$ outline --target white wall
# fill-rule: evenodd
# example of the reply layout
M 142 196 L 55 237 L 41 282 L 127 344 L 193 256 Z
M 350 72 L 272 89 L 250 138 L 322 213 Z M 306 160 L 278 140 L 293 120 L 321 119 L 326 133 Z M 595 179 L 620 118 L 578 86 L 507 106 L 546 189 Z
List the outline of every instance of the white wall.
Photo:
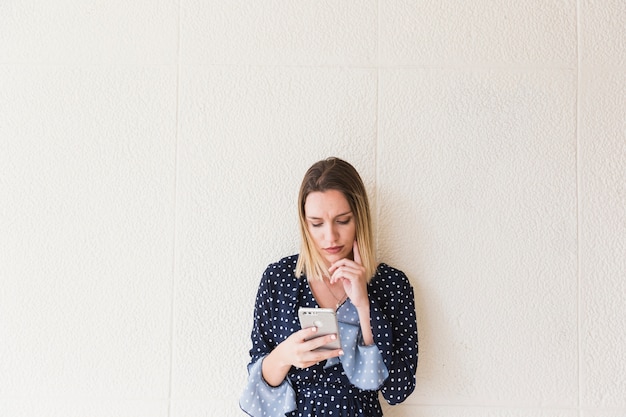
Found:
M 252 306 L 258 281 L 266 264 L 298 250 L 295 199 L 301 177 L 308 165 L 330 154 L 347 158 L 360 170 L 370 190 L 376 213 L 380 258 L 406 271 L 415 287 L 421 343 L 417 390 L 405 404 L 386 410 L 389 417 L 614 417 L 626 415 L 626 4 L 623 0 L 377 1 L 371 0 L 167 1 L 7 0 L 0 2 L 0 415 L 4 417 L 153 417 L 240 416 L 237 400 L 245 379 Z

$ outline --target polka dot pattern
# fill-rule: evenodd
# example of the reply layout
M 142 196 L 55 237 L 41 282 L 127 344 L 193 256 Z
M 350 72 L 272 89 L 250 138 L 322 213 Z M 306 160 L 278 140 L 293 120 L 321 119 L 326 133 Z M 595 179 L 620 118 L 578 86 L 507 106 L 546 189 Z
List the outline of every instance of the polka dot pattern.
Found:
M 294 274 L 297 255 L 287 257 L 267 267 L 261 280 L 256 299 L 252 334 L 251 362 L 248 366 L 249 378 L 240 400 L 241 409 L 253 417 L 272 417 L 276 416 L 307 417 L 323 415 L 347 417 L 381 417 L 382 413 L 378 398 L 378 391 L 391 405 L 402 401 L 414 390 L 418 351 L 418 343 L 413 289 L 403 272 L 381 263 L 367 288 L 370 298 L 370 319 L 376 346 L 362 346 L 357 311 L 348 300 L 338 311 L 342 347 L 346 353 L 340 360 L 324 361 L 305 369 L 292 368 L 280 387 L 271 387 L 262 379 L 261 366 L 263 358 L 290 335 L 301 328 L 296 314 L 299 307 L 319 307 L 305 277 L 298 279 Z

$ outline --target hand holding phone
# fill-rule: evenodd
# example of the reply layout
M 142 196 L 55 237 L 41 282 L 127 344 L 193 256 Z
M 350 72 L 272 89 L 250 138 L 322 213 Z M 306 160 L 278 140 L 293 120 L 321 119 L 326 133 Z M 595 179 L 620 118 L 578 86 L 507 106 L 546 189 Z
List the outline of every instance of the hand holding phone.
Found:
M 298 312 L 301 328 L 316 327 L 317 331 L 313 337 L 304 340 L 310 340 L 310 339 L 331 334 L 336 334 L 336 339 L 329 343 L 317 349 L 328 350 L 340 349 L 341 345 L 339 337 L 339 332 L 337 319 L 335 310 L 326 308 L 315 308 L 301 307 Z

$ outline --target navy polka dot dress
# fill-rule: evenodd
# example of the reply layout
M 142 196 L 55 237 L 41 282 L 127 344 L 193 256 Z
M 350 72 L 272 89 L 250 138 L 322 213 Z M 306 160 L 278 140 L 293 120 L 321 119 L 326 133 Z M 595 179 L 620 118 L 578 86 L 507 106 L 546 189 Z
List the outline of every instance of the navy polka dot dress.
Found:
M 319 307 L 305 277 L 296 278 L 294 272 L 297 259 L 296 254 L 268 266 L 261 280 L 256 299 L 252 334 L 251 360 L 248 366 L 249 379 L 240 400 L 241 409 L 252 417 L 311 417 L 315 416 L 364 417 L 381 417 L 382 412 L 378 398 L 379 390 L 388 403 L 395 404 L 403 401 L 414 390 L 418 351 L 417 332 L 413 289 L 403 272 L 381 263 L 368 286 L 370 302 L 370 319 L 376 345 L 363 347 L 356 308 L 347 300 L 337 311 L 340 326 L 339 331 L 344 355 L 303 369 L 292 367 L 283 383 L 277 387 L 269 386 L 263 378 L 261 368 L 263 358 L 290 335 L 301 329 L 297 315 L 298 307 Z

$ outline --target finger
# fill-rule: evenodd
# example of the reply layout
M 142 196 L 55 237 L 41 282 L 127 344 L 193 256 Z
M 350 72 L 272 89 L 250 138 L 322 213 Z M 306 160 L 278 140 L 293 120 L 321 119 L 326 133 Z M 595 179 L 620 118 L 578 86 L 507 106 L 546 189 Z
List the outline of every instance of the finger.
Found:
M 314 333 L 318 330 L 317 329 L 315 326 L 307 327 L 306 327 L 294 333 L 298 338 L 302 339 L 310 337 L 312 337 L 313 336 L 309 333 Z
M 323 336 L 317 337 L 308 341 L 306 349 L 312 351 L 332 342 L 336 340 L 338 335 L 334 334 L 329 334 Z
M 330 282 L 333 283 L 343 278 L 350 280 L 359 279 L 362 274 L 362 267 L 359 265 L 349 264 L 337 266 L 335 270 L 331 275 Z
M 328 270 L 331 275 L 340 267 L 343 262 L 343 259 L 333 263 L 329 268 Z
M 351 282 L 359 279 L 359 275 L 355 271 L 344 268 L 338 268 L 334 274 L 330 276 L 330 284 L 334 284 L 337 282 Z
M 360 265 L 362 264 L 362 262 L 361 258 L 357 241 L 356 242 L 356 238 L 353 244 L 353 257 L 355 262 Z
M 314 326 L 312 327 L 304 328 L 294 333 L 295 337 L 302 342 L 303 351 L 312 351 L 316 349 L 337 339 L 337 334 L 317 335 L 318 328 Z
M 304 358 L 294 366 L 301 368 L 306 368 L 314 365 L 320 362 L 331 358 L 340 356 L 344 354 L 343 350 L 339 349 L 332 350 L 320 350 L 309 352 L 305 360 Z
M 344 278 L 347 278 L 345 269 L 340 267 L 338 267 L 335 272 L 331 275 L 330 279 L 330 283 L 333 284 L 338 281 Z
M 358 269 L 362 266 L 361 265 L 352 260 L 345 258 L 339 260 L 334 262 L 329 268 L 328 270 L 330 274 L 333 274 L 336 270 L 340 268 L 345 269 L 345 267 L 350 267 L 354 269 Z
M 318 328 L 314 326 L 306 327 L 293 333 L 289 338 L 293 338 L 296 343 L 306 343 L 307 341 L 317 337 Z
M 342 356 L 344 353 L 342 349 L 335 349 L 331 350 L 323 350 L 315 351 L 321 355 L 317 358 L 318 360 L 317 362 L 328 359 L 333 357 Z
M 329 280 L 331 284 L 335 284 L 335 283 L 344 279 L 350 280 L 350 276 L 344 268 L 337 268 L 337 269 L 331 276 Z

